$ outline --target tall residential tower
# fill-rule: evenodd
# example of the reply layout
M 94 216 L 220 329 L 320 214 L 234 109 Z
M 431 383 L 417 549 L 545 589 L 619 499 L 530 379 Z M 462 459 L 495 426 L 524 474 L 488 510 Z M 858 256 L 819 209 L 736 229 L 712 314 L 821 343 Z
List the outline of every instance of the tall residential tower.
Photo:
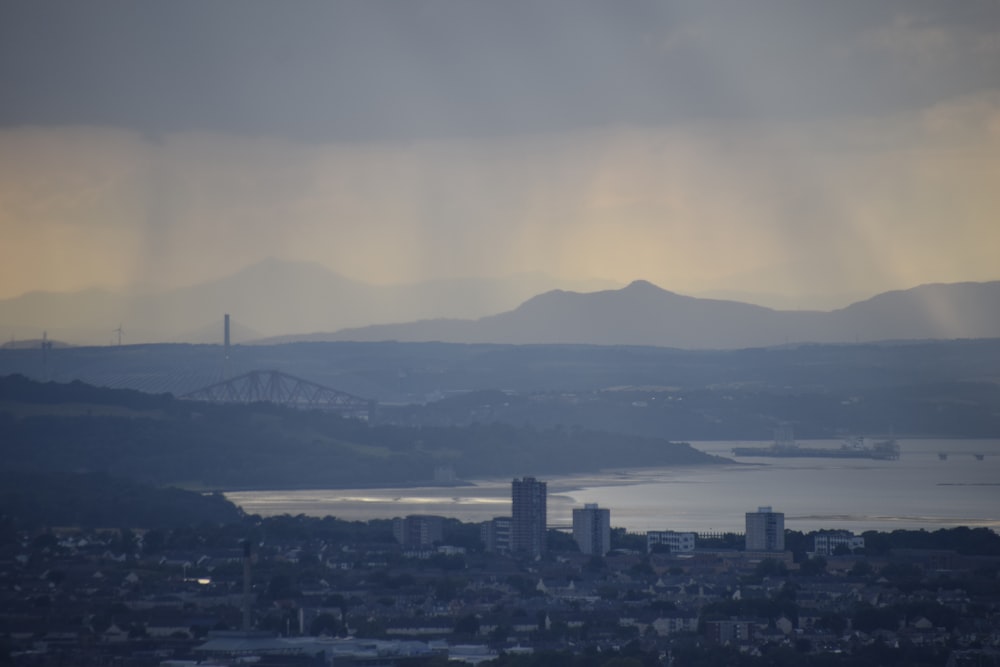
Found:
M 513 479 L 512 486 L 511 550 L 516 554 L 523 554 L 538 556 L 546 552 L 547 492 L 546 482 L 540 482 L 531 476 L 520 479 Z
M 584 508 L 576 508 L 572 509 L 573 531 L 573 537 L 582 553 L 599 556 L 604 556 L 610 549 L 610 510 L 606 508 L 599 508 L 597 504 L 585 504 Z
M 774 512 L 770 506 L 763 506 L 758 508 L 758 512 L 747 512 L 745 516 L 745 547 L 747 551 L 784 551 L 784 514 L 780 512 Z

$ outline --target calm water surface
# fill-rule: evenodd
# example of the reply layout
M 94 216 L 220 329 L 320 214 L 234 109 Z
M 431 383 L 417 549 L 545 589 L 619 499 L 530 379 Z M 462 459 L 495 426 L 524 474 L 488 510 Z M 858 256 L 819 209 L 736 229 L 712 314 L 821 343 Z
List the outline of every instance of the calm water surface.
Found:
M 970 526 L 984 526 L 1000 530 L 1000 440 L 900 440 L 902 454 L 898 461 L 792 458 L 776 459 L 741 457 L 732 465 L 612 470 L 590 475 L 546 476 L 550 527 L 569 527 L 572 508 L 595 502 L 611 509 L 612 524 L 631 530 L 743 531 L 744 513 L 766 504 L 786 514 L 786 528 L 806 531 L 830 527 L 855 531 Z M 473 522 L 510 514 L 510 479 L 474 480 L 471 486 L 446 487 L 232 492 L 225 495 L 247 512 L 266 516 L 280 514 L 331 515 L 350 520 L 389 518 L 416 513 L 436 514 Z M 726 442 L 692 442 L 700 450 L 729 457 L 733 446 L 770 443 Z M 836 441 L 802 441 L 802 446 L 840 446 Z

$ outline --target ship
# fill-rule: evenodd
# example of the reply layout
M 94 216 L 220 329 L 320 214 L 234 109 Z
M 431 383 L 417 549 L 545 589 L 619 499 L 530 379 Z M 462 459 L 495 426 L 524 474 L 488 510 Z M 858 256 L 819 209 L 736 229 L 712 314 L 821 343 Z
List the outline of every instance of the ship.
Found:
M 734 456 L 773 457 L 823 458 L 838 458 L 888 460 L 895 460 L 899 458 L 900 448 L 895 438 L 882 439 L 867 444 L 862 436 L 847 439 L 840 447 L 811 447 L 801 446 L 792 439 L 790 428 L 784 427 L 778 429 L 774 444 L 764 447 L 734 447 L 732 451 Z

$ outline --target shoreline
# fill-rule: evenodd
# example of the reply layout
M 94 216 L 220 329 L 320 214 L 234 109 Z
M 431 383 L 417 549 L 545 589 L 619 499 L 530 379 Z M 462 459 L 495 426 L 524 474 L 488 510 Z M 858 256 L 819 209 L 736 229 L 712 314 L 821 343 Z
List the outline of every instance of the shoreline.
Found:
M 210 487 L 198 484 L 174 484 L 166 485 L 205 494 L 216 493 L 279 492 L 284 491 L 334 491 L 380 489 L 395 489 L 399 490 L 431 488 L 466 488 L 482 486 L 483 484 L 502 483 L 507 484 L 519 474 L 499 477 L 482 477 L 456 480 L 449 482 L 437 482 L 433 480 L 403 481 L 377 481 L 353 483 L 349 485 L 334 484 L 319 486 L 311 484 L 295 485 L 245 485 L 228 487 Z M 743 462 L 716 456 L 716 461 L 678 464 L 606 468 L 585 471 L 557 472 L 539 472 L 528 476 L 543 477 L 580 477 L 608 475 L 620 471 L 710 468 L 729 465 L 746 466 L 767 466 L 767 463 Z
M 698 532 L 737 532 L 743 529 L 744 513 L 767 504 L 786 514 L 786 527 L 797 530 L 838 529 L 856 530 L 933 529 L 958 526 L 1000 528 L 1000 515 L 995 508 L 995 485 L 1000 464 L 1000 439 L 979 439 L 980 445 L 970 449 L 968 440 L 922 439 L 905 448 L 901 460 L 786 458 L 691 465 L 604 468 L 600 470 L 548 476 L 539 472 L 533 476 L 548 483 L 549 522 L 556 526 L 568 523 L 572 509 L 591 502 L 610 509 L 612 524 L 634 532 L 650 530 L 688 530 Z M 505 475 L 463 480 L 461 484 L 356 485 L 332 488 L 262 489 L 225 492 L 228 499 L 249 514 L 333 516 L 349 520 L 370 520 L 417 514 L 435 514 L 473 523 L 510 514 L 510 477 Z M 937 459 L 939 450 L 985 451 L 985 461 L 953 456 L 944 462 Z M 732 447 L 728 441 L 713 441 L 693 445 L 708 453 L 718 453 Z M 852 491 L 844 493 L 846 483 Z

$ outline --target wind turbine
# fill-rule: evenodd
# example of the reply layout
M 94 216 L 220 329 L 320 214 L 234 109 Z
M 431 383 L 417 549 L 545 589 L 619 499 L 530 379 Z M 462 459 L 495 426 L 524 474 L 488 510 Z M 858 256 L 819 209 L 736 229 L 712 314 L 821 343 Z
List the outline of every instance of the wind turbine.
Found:
M 120 323 L 117 329 L 112 330 L 112 333 L 117 333 L 117 345 L 120 347 L 122 343 L 122 339 L 123 329 Z

